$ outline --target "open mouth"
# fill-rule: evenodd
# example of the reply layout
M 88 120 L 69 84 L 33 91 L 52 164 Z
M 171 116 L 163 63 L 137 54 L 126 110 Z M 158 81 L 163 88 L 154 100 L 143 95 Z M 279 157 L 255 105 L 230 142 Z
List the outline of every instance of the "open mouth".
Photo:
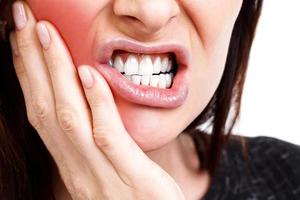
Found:
M 148 86 L 164 89 L 171 87 L 173 79 L 176 74 L 178 66 L 176 60 L 174 53 L 154 54 L 140 54 L 132 53 L 121 50 L 115 50 L 112 55 L 111 59 L 109 60 L 108 65 L 114 68 L 119 71 L 122 75 L 134 83 L 134 84 Z
M 189 59 L 187 51 L 183 46 L 176 44 L 168 44 L 152 46 L 145 46 L 145 44 L 140 43 L 123 39 L 116 39 L 105 42 L 97 50 L 97 60 L 96 67 L 99 72 L 104 76 L 111 88 L 113 93 L 118 95 L 128 101 L 135 103 L 153 107 L 174 108 L 183 104 L 187 97 L 188 91 L 188 80 L 187 75 Z

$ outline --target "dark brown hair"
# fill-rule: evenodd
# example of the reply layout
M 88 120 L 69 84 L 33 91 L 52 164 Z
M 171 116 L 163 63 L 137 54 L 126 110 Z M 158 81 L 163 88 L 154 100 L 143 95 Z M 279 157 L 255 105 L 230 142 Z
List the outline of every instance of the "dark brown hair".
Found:
M 53 161 L 48 151 L 32 126 L 28 122 L 23 95 L 13 67 L 10 45 L 8 39 L 2 38 L 0 41 L 0 199 L 8 200 L 23 199 L 53 199 L 52 186 Z M 192 136 L 195 143 L 201 165 L 199 169 L 207 169 L 212 176 L 218 163 L 220 153 L 223 146 L 230 136 L 233 127 L 239 115 L 241 99 L 250 50 L 254 36 L 257 23 L 260 15 L 262 4 L 262 0 L 244 0 L 232 34 L 224 73 L 220 83 L 214 95 L 207 106 L 203 111 L 183 132 Z M 11 22 L 10 6 L 13 0 L 0 0 L 0 20 L 8 20 L 8 25 L 5 32 L 6 38 L 8 38 L 8 33 L 12 29 Z M 206 130 L 196 128 L 204 124 L 208 124 L 210 129 Z

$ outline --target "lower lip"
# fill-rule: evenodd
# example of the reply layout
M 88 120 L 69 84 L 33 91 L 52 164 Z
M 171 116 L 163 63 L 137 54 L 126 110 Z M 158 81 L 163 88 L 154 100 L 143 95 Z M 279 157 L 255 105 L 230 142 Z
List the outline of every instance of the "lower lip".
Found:
M 144 105 L 152 107 L 170 108 L 174 108 L 178 107 L 182 105 L 186 99 L 188 94 L 188 90 L 187 67 L 179 67 L 177 73 L 173 79 L 173 83 L 171 88 L 165 89 L 157 88 L 149 86 L 139 85 L 135 84 L 131 81 L 125 77 L 115 69 L 106 64 L 97 64 L 97 69 L 104 77 L 114 92 L 118 93 L 124 99 L 133 103 Z

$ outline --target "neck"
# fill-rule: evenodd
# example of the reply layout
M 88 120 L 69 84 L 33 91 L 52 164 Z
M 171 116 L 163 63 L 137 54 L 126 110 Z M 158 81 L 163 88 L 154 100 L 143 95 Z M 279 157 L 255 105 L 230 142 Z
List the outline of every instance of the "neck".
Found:
M 184 134 L 180 134 L 179 136 L 168 144 L 163 147 L 156 150 L 145 152 L 148 157 L 166 171 L 173 177 L 177 176 L 179 171 L 185 171 L 196 172 L 200 163 L 199 162 L 192 139 L 188 136 Z
M 170 175 L 175 181 L 182 190 L 187 200 L 201 199 L 207 191 L 209 187 L 210 181 L 209 173 L 206 171 L 199 171 L 200 164 L 194 143 L 192 139 L 189 135 L 185 134 L 180 134 L 177 138 L 162 148 L 150 152 L 146 152 L 147 156 L 156 163 Z

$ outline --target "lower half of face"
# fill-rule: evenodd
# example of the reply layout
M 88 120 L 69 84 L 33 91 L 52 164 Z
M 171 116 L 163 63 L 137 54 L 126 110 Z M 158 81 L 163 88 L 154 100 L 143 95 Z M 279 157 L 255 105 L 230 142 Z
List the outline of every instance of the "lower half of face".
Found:
M 174 43 L 181 44 L 187 51 L 189 58 L 186 74 L 187 80 L 187 95 L 181 103 L 175 106 L 155 106 L 148 102 L 138 101 L 127 98 L 117 90 L 111 87 L 114 98 L 125 127 L 134 140 L 144 151 L 148 151 L 160 148 L 172 141 L 201 113 L 212 97 L 220 81 L 223 72 L 232 29 L 241 5 L 241 0 L 217 0 L 212 3 L 208 1 L 197 1 L 187 0 L 183 1 L 167 0 L 163 1 L 159 0 L 151 1 L 104 0 L 100 1 L 88 0 L 44 0 L 42 4 L 37 0 L 27 0 L 37 18 L 41 20 L 47 20 L 54 24 L 63 38 L 71 53 L 75 65 L 88 64 L 95 66 L 98 62 L 97 51 L 108 41 L 117 38 L 133 41 L 145 46 L 156 46 L 162 44 Z M 156 65 L 163 68 L 162 62 L 167 52 L 144 52 L 140 48 L 131 50 L 141 52 L 132 52 L 126 48 L 119 47 L 117 43 L 118 48 L 113 51 L 111 55 L 112 63 L 115 68 L 120 67 L 122 62 L 128 73 L 136 66 L 133 61 L 137 60 L 139 68 L 143 63 L 152 63 L 152 68 L 158 56 L 162 63 Z M 151 75 L 152 82 L 145 79 L 143 83 L 153 88 L 161 87 L 155 83 L 155 78 Z M 162 82 L 161 84 L 165 91 L 170 89 Z M 122 61 L 116 61 L 119 55 Z M 173 55 L 171 48 L 169 53 Z M 140 88 L 144 86 L 140 82 Z M 178 58 L 174 58 L 176 63 Z M 124 73 L 123 78 L 126 78 Z

